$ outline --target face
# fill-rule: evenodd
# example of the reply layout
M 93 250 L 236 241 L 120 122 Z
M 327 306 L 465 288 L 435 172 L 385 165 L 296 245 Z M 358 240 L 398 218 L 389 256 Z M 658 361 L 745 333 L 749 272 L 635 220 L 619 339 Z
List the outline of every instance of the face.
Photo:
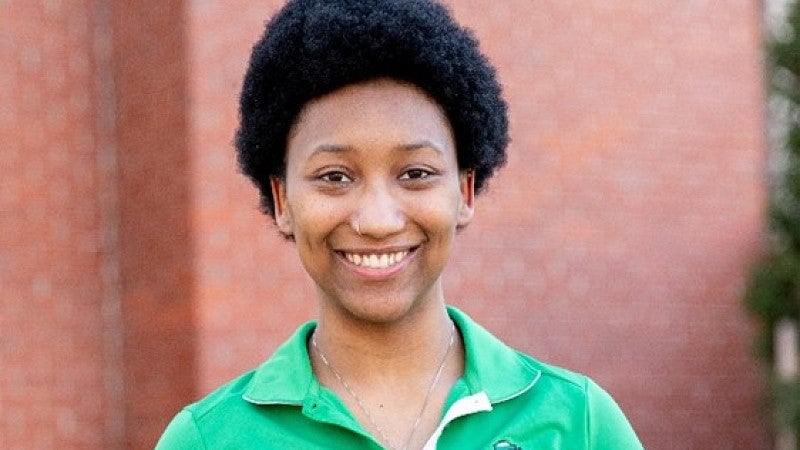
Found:
M 397 321 L 425 305 L 443 301 L 441 274 L 450 253 L 456 229 L 468 225 L 473 213 L 473 177 L 471 172 L 459 172 L 451 128 L 441 108 L 417 87 L 388 80 L 377 80 L 345 87 L 311 102 L 302 111 L 288 138 L 285 178 L 272 180 L 276 211 L 276 221 L 281 232 L 293 236 L 303 265 L 316 284 L 322 313 L 344 315 L 364 321 L 383 322 Z

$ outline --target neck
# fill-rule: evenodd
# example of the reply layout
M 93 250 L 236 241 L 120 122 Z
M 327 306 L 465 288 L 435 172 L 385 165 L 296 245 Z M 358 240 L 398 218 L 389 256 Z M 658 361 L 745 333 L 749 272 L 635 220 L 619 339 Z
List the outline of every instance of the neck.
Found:
M 432 302 L 434 306 L 390 324 L 366 324 L 361 322 L 336 320 L 337 316 L 321 313 L 319 324 L 309 345 L 312 367 L 321 384 L 334 391 L 356 417 L 382 444 L 393 449 L 420 448 L 435 429 L 440 419 L 445 401 L 452 386 L 463 373 L 464 367 L 463 343 L 442 302 Z
M 330 360 L 335 362 L 337 369 L 355 380 L 370 378 L 379 378 L 385 380 L 407 380 L 420 372 L 426 375 L 430 370 L 429 364 L 420 364 L 421 361 L 437 361 L 448 344 L 453 325 L 442 302 L 415 312 L 402 320 L 386 324 L 365 323 L 353 318 L 344 318 L 321 311 L 320 318 L 315 334 L 316 342 Z

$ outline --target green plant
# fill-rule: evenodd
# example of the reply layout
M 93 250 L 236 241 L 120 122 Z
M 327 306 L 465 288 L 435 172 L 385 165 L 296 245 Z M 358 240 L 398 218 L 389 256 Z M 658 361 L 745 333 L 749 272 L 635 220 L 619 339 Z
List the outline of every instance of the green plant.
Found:
M 791 6 L 784 26 L 767 45 L 767 74 L 770 102 L 774 106 L 773 125 L 782 130 L 780 142 L 774 143 L 774 151 L 781 155 L 781 167 L 772 181 L 769 209 L 769 244 L 764 256 L 752 269 L 745 297 L 745 303 L 748 309 L 760 322 L 760 332 L 756 346 L 770 369 L 775 358 L 774 333 L 776 323 L 785 318 L 800 319 L 800 1 L 795 1 Z M 771 374 L 771 403 L 777 426 L 794 428 L 796 435 L 800 435 L 800 385 L 796 382 L 777 381 L 775 374 Z

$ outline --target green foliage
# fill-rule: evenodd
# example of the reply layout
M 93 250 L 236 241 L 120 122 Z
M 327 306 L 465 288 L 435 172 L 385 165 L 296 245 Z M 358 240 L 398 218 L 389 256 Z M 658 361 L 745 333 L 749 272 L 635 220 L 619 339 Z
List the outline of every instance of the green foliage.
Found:
M 770 403 L 773 407 L 774 420 L 777 425 L 784 429 L 792 427 L 796 430 L 800 429 L 800 385 L 797 383 L 785 383 L 773 379 Z
M 771 68 L 781 68 L 787 70 L 796 76 L 800 76 L 800 59 L 798 51 L 800 48 L 800 7 L 798 2 L 794 2 L 791 8 L 787 21 L 787 33 L 775 42 L 771 43 L 769 54 L 771 61 Z M 787 93 L 789 97 L 797 98 L 800 93 L 795 85 L 796 88 Z M 775 86 L 780 89 L 780 86 Z
M 757 347 L 762 355 L 771 363 L 773 354 L 772 343 L 772 331 L 776 323 L 783 317 L 798 318 L 798 303 L 797 299 L 800 294 L 800 253 L 788 250 L 773 253 L 764 258 L 759 264 L 754 267 L 751 273 L 745 298 L 745 303 L 749 311 L 759 318 L 762 324 L 761 333 Z
M 745 306 L 760 321 L 761 329 L 756 346 L 770 368 L 774 359 L 773 336 L 776 323 L 783 318 L 800 319 L 800 0 L 793 3 L 787 20 L 787 27 L 775 41 L 768 44 L 767 65 L 770 94 L 771 99 L 778 99 L 783 108 L 783 117 L 777 118 L 786 125 L 786 139 L 779 147 L 785 158 L 785 166 L 781 168 L 781 177 L 773 182 L 769 213 L 770 245 L 761 261 L 752 269 L 745 297 Z M 780 382 L 771 377 L 771 404 L 776 425 L 782 428 L 792 427 L 800 437 L 800 384 Z
M 786 116 L 779 119 L 786 122 L 786 139 L 782 146 L 786 163 L 782 170 L 780 179 L 774 181 L 769 210 L 769 221 L 771 233 L 771 245 L 765 256 L 752 270 L 745 298 L 746 307 L 762 324 L 761 342 L 758 346 L 768 361 L 772 360 L 771 336 L 774 325 L 782 317 L 798 318 L 800 301 L 800 2 L 795 2 L 791 7 L 784 32 L 775 41 L 768 43 L 767 66 L 771 97 L 780 99 Z

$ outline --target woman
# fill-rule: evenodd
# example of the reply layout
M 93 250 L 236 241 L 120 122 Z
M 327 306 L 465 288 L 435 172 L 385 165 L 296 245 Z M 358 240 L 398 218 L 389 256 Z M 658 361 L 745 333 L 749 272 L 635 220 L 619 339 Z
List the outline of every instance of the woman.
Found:
M 259 368 L 236 379 L 178 414 L 162 436 L 158 449 L 212 448 L 463 449 L 484 448 L 507 449 L 634 449 L 642 447 L 620 409 L 602 389 L 583 376 L 543 364 L 504 345 L 460 311 L 446 306 L 440 278 L 458 230 L 472 221 L 475 195 L 504 160 L 507 141 L 506 107 L 493 71 L 470 34 L 455 24 L 446 9 L 430 0 L 290 0 L 268 25 L 264 37 L 254 46 L 241 97 L 241 121 L 236 143 L 241 167 L 261 191 L 263 210 L 274 218 L 279 231 L 294 243 L 305 268 L 315 284 L 319 309 L 318 322 L 305 324 Z

